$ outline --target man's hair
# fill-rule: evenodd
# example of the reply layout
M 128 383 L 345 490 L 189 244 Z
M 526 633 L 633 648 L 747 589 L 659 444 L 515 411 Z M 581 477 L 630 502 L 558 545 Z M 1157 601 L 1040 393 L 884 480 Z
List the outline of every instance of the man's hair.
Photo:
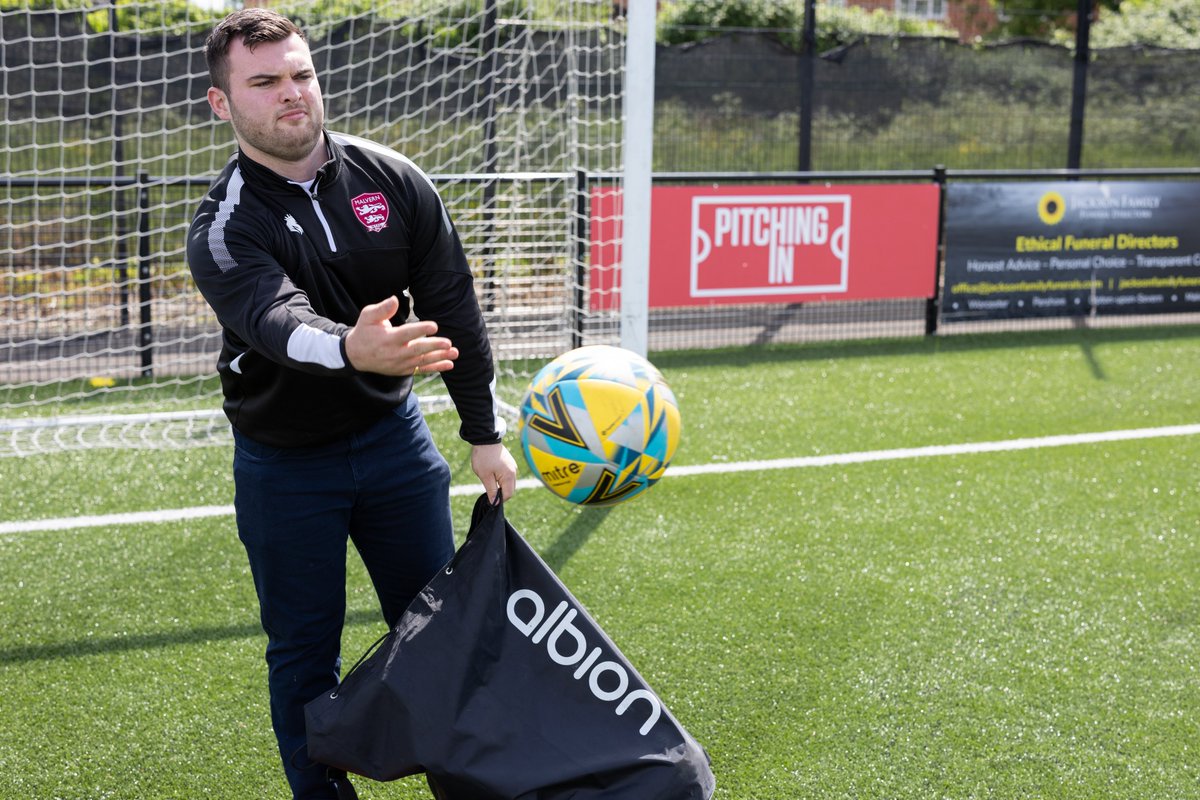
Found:
M 282 41 L 295 34 L 306 40 L 304 32 L 291 20 L 275 11 L 260 7 L 247 7 L 229 14 L 211 31 L 205 42 L 205 54 L 212 86 L 228 92 L 229 62 L 229 49 L 234 41 L 241 39 L 247 49 L 252 50 L 259 44 Z

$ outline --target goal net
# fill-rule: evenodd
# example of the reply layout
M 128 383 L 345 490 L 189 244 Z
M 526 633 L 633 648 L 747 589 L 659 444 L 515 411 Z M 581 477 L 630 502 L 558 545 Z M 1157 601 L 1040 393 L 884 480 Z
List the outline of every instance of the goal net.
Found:
M 33 0 L 0 9 L 0 112 L 2 116 L 0 264 L 0 457 L 83 447 L 179 447 L 219 443 L 228 437 L 215 370 L 220 328 L 191 281 L 185 260 L 185 235 L 197 201 L 236 147 L 229 128 L 208 110 L 203 39 L 225 9 L 161 0 L 73 8 Z M 613 187 L 620 170 L 624 23 L 607 0 L 352 0 L 346 3 L 273 3 L 306 28 L 327 106 L 327 128 L 377 140 L 402 151 L 432 176 L 460 229 L 499 360 L 502 401 L 514 405 L 525 378 L 544 360 L 582 343 L 614 342 L 618 323 L 608 302 L 588 302 L 591 194 Z M 440 380 L 420 389 L 437 403 Z

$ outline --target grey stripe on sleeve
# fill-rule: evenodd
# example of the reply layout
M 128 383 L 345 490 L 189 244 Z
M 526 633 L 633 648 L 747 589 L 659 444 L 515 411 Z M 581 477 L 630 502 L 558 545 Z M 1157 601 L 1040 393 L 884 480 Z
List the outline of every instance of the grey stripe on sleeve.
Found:
M 209 228 L 208 235 L 208 245 L 211 256 L 222 273 L 226 272 L 236 267 L 237 263 L 228 250 L 225 240 L 225 228 L 227 223 L 240 201 L 240 192 L 245 182 L 239 169 L 235 169 L 231 176 L 227 185 L 226 197 L 219 205 L 212 224 Z

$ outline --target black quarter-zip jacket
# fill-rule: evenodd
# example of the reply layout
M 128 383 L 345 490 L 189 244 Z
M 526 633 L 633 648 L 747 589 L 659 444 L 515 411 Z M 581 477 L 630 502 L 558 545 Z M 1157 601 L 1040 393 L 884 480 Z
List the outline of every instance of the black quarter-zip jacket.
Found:
M 432 182 L 416 165 L 393 150 L 356 137 L 325 132 L 330 157 L 307 190 L 238 152 L 215 180 L 197 210 L 188 234 L 187 256 L 193 279 L 221 323 L 223 339 L 217 366 L 224 394 L 224 410 L 235 429 L 258 442 L 279 447 L 319 445 L 368 427 L 401 403 L 411 391 L 412 379 L 359 372 L 346 360 L 344 340 L 364 306 L 396 295 L 402 303 L 392 324 L 402 324 L 409 316 L 408 293 L 417 317 L 438 323 L 438 335 L 448 337 L 460 353 L 453 369 L 441 374 L 461 419 L 460 435 L 472 445 L 498 442 L 505 430 L 496 408 L 492 356 L 471 273 L 458 235 Z

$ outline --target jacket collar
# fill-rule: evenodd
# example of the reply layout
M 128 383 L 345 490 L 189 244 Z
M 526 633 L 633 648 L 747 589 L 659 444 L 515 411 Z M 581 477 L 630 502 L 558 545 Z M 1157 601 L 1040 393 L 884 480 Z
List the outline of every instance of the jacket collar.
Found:
M 299 187 L 293 182 L 251 158 L 239 147 L 236 157 L 238 167 L 249 182 L 262 189 L 283 192 L 296 192 Z M 330 157 L 317 171 L 313 188 L 318 192 L 336 181 L 341 172 L 345 155 L 341 145 L 325 130 L 323 136 Z

